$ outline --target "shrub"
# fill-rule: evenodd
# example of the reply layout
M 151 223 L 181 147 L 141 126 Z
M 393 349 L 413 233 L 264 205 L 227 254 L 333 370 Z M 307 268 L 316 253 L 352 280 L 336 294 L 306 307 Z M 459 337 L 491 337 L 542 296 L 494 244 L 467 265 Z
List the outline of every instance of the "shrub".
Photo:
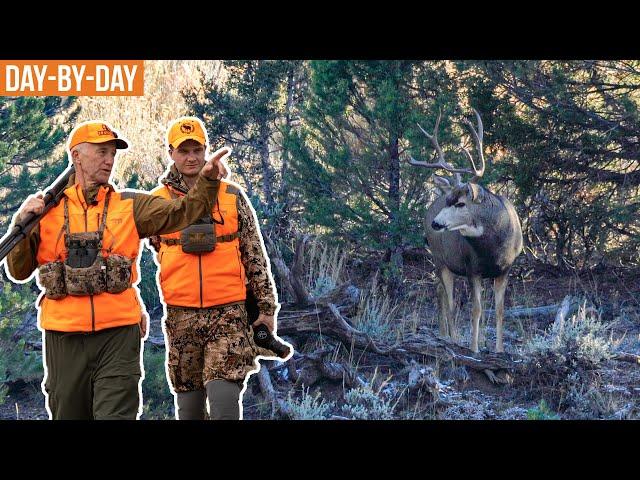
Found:
M 393 300 L 391 296 L 386 293 L 378 283 L 378 278 L 376 274 L 373 280 L 371 287 L 368 291 L 362 290 L 360 296 L 360 300 L 354 322 L 355 328 L 371 336 L 374 340 L 393 341 L 398 337 L 399 332 L 395 321 L 399 306 L 397 302 Z
M 326 243 L 322 244 L 317 240 L 312 242 L 305 255 L 308 258 L 307 263 L 307 285 L 309 293 L 316 298 L 320 297 L 332 291 L 342 280 L 344 274 L 346 253 L 343 252 L 339 246 L 331 248 Z
M 587 307 L 585 299 L 579 305 L 577 313 L 571 316 L 563 324 L 556 324 L 543 335 L 536 336 L 524 347 L 527 352 L 535 355 L 547 352 L 560 352 L 568 350 L 575 350 L 577 357 L 595 364 L 612 357 L 615 346 L 610 337 L 606 335 L 608 327 L 601 323 L 599 314 L 593 307 Z
M 527 420 L 558 420 L 561 418 L 550 409 L 544 399 L 539 402 L 537 406 L 527 410 Z
M 374 388 L 375 379 L 377 375 L 377 369 L 373 377 L 369 383 L 360 386 L 354 389 L 350 389 L 345 395 L 346 404 L 342 408 L 343 412 L 353 419 L 366 420 L 389 420 L 394 418 L 394 412 L 402 394 L 396 395 L 394 389 L 388 385 L 389 378 L 384 381 L 376 388 Z
M 26 314 L 33 304 L 35 296 L 28 287 L 12 287 L 8 282 L 0 283 L 0 353 L 0 404 L 4 404 L 9 388 L 9 384 L 19 381 L 28 383 L 43 379 L 43 372 L 41 352 L 33 350 L 28 347 L 24 333 L 19 330 Z
M 586 302 L 582 301 L 578 305 L 577 312 L 567 318 L 564 322 L 558 321 L 543 335 L 535 337 L 523 348 L 530 356 L 523 372 L 515 382 L 527 387 L 527 397 L 544 398 L 554 410 L 576 417 L 590 418 L 606 415 L 608 410 L 605 399 L 598 393 L 602 383 L 599 367 L 604 360 L 611 358 L 616 345 L 607 333 L 608 327 L 601 323 L 599 314 L 594 308 L 586 306 Z M 565 298 L 562 306 L 566 308 L 570 298 Z
M 291 418 L 295 420 L 320 420 L 327 419 L 329 410 L 335 406 L 335 402 L 327 402 L 321 398 L 321 392 L 316 392 L 314 396 L 309 394 L 309 387 L 305 390 L 303 385 L 301 399 L 293 399 L 291 390 L 289 393 L 286 402 L 289 408 Z

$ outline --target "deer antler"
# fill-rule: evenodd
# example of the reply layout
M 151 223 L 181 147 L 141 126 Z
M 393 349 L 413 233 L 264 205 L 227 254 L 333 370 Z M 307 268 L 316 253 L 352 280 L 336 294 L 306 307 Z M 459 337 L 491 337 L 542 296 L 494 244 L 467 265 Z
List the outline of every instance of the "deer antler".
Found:
M 474 108 L 473 110 L 478 121 L 478 132 L 474 129 L 472 124 L 465 118 L 464 123 L 469 127 L 476 143 L 479 153 L 481 161 L 481 168 L 478 170 L 470 153 L 465 147 L 463 150 L 467 156 L 471 163 L 473 170 L 456 168 L 450 164 L 445 159 L 444 154 L 438 142 L 437 137 L 439 125 L 441 118 L 441 111 L 439 111 L 434 130 L 433 135 L 429 134 L 418 124 L 419 129 L 427 136 L 432 143 L 438 155 L 438 162 L 434 163 L 429 163 L 422 161 L 418 161 L 410 156 L 408 161 L 411 165 L 437 169 L 440 168 L 452 173 L 456 174 L 457 183 L 460 184 L 460 174 L 462 173 L 474 175 L 470 182 L 474 183 L 483 176 L 485 166 L 485 162 L 482 149 L 483 131 L 483 125 L 478 112 Z
M 483 176 L 485 169 L 485 160 L 483 152 L 483 125 L 479 113 L 474 109 L 472 109 L 476 117 L 478 124 L 478 131 L 476 131 L 470 121 L 466 117 L 463 121 L 470 130 L 475 141 L 481 163 L 480 169 L 477 168 L 470 152 L 465 147 L 463 150 L 466 154 L 473 168 L 473 172 L 468 173 L 473 173 L 474 177 L 470 181 L 470 183 L 476 183 Z
M 417 123 L 418 127 L 432 143 L 438 155 L 438 162 L 434 163 L 429 163 L 422 161 L 416 161 L 413 157 L 409 156 L 409 163 L 415 166 L 419 166 L 429 168 L 441 168 L 452 173 L 469 173 L 465 170 L 457 169 L 446 161 L 444 154 L 438 142 L 437 136 L 441 117 L 441 111 L 440 109 L 432 135 L 427 132 Z

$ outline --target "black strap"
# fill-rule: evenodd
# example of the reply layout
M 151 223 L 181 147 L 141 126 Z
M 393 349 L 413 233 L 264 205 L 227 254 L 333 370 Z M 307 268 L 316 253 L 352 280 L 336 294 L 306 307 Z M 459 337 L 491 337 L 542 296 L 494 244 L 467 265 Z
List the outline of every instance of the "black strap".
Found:
M 98 249 L 102 249 L 103 234 L 106 224 L 108 207 L 111 193 L 110 189 L 106 196 L 102 216 L 102 220 L 98 230 L 99 234 L 99 240 Z M 68 244 L 71 234 L 70 232 L 68 202 L 68 199 L 65 195 L 64 200 L 64 226 L 66 235 L 65 240 L 65 245 L 68 249 Z

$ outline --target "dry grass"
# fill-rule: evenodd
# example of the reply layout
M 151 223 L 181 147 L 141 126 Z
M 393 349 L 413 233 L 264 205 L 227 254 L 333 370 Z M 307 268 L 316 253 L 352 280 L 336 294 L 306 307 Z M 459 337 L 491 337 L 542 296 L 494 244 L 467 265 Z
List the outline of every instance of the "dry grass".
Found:
M 315 240 L 309 244 L 307 252 L 305 252 L 306 262 L 306 269 L 305 276 L 308 290 L 313 297 L 318 298 L 328 293 L 341 283 L 345 278 L 345 269 L 346 253 L 338 246 L 331 248 L 328 243 Z
M 400 307 L 399 303 L 389 295 L 386 292 L 378 282 L 378 276 L 375 275 L 369 289 L 361 291 L 361 296 L 356 315 L 354 319 L 354 327 L 359 330 L 369 335 L 375 340 L 381 340 L 387 342 L 392 342 L 398 339 L 401 334 L 401 324 L 396 321 Z

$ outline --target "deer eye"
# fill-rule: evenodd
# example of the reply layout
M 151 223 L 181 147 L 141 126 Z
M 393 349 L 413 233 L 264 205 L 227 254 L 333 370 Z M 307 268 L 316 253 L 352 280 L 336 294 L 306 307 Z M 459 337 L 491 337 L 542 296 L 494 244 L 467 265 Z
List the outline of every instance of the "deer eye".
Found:
M 463 208 L 465 205 L 465 203 L 461 202 L 459 202 L 454 205 L 457 208 Z

